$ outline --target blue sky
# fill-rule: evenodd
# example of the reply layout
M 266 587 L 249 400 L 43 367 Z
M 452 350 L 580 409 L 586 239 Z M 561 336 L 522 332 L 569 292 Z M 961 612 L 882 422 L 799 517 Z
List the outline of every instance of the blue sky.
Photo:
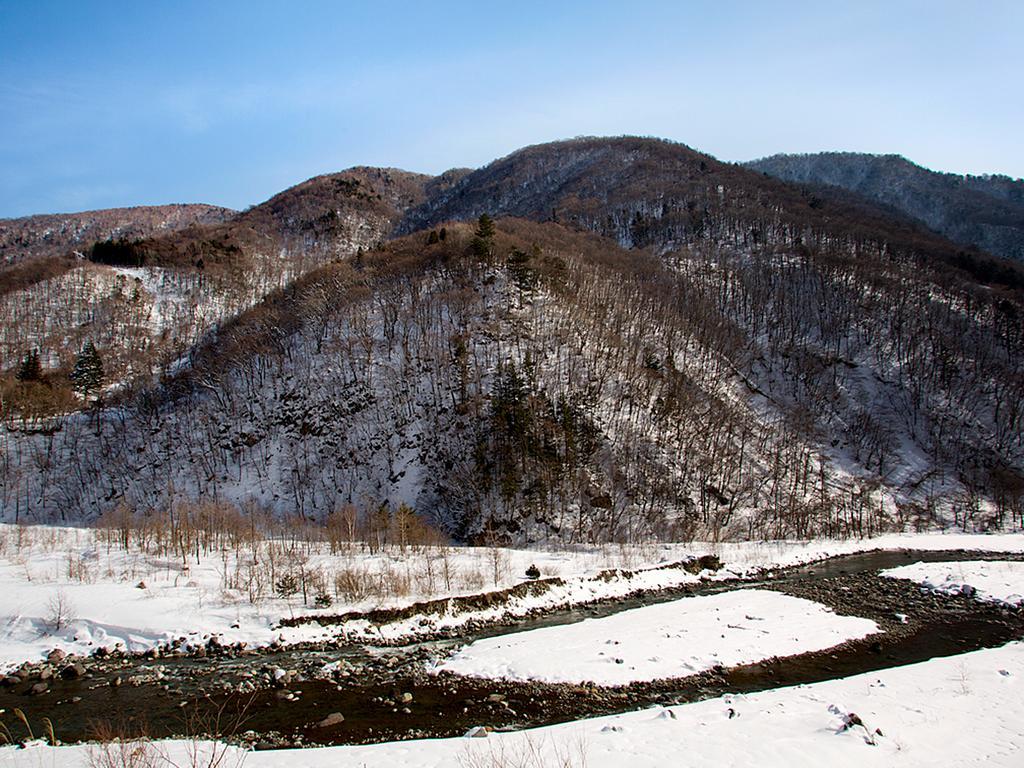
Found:
M 521 146 L 576 135 L 642 134 L 673 138 L 726 160 L 743 160 L 783 151 L 849 150 L 900 153 L 938 171 L 1024 173 L 1024 2 L 656 2 L 371 2 L 61 2 L 0 0 L 0 217 L 138 204 L 205 202 L 243 208 L 303 179 L 358 164 L 389 165 L 432 174 L 454 166 L 480 166 Z

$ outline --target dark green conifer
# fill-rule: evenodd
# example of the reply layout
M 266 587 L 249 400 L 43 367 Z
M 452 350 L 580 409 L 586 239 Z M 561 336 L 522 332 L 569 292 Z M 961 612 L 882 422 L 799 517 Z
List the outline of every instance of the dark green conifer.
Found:
M 42 373 L 38 350 L 30 350 L 22 359 L 15 378 L 19 381 L 24 382 L 40 381 Z
M 496 231 L 493 219 L 486 213 L 482 213 L 478 220 L 478 226 L 472 242 L 472 246 L 473 252 L 478 256 L 483 257 L 491 255 L 493 247 L 493 239 Z
M 102 359 L 91 341 L 87 341 L 75 361 L 74 367 L 69 376 L 74 385 L 75 390 L 84 398 L 88 398 L 91 394 L 100 388 L 103 382 L 104 374 Z

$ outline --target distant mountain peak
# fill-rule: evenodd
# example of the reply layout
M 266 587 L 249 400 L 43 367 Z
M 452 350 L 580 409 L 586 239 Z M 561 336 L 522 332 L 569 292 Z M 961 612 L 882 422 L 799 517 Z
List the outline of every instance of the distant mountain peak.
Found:
M 956 242 L 974 246 L 999 256 L 1024 261 L 1024 181 L 997 175 L 964 175 L 932 171 L 897 154 L 877 155 L 848 152 L 824 152 L 811 154 L 779 154 L 746 163 L 747 167 L 792 183 L 837 187 L 858 195 L 866 200 L 889 206 L 921 222 L 933 230 Z

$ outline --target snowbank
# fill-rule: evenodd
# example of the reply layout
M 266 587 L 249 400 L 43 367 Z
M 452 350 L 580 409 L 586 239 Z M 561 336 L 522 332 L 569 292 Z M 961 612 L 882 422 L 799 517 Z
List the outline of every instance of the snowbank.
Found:
M 625 611 L 611 616 L 475 641 L 436 666 L 436 670 L 489 678 L 616 685 L 690 675 L 715 667 L 750 663 L 772 657 L 825 649 L 879 631 L 873 620 L 838 615 L 818 603 L 770 591 L 746 589 L 716 595 L 693 597 Z
M 693 544 L 692 550 L 699 553 L 706 548 L 713 548 L 727 568 L 734 573 L 746 573 L 767 567 L 785 567 L 804 564 L 835 556 L 878 550 L 911 549 L 929 551 L 944 551 L 959 550 L 997 552 L 1024 552 L 1024 534 L 967 534 L 952 532 L 934 532 L 915 534 L 887 534 L 871 538 L 833 540 L 823 539 L 804 541 L 735 542 L 712 545 Z
M 1006 561 L 964 561 L 956 562 L 916 563 L 883 571 L 882 575 L 893 578 L 907 579 L 919 583 L 926 589 L 947 594 L 965 594 L 987 602 L 997 602 L 1015 606 L 1024 605 L 1024 562 Z

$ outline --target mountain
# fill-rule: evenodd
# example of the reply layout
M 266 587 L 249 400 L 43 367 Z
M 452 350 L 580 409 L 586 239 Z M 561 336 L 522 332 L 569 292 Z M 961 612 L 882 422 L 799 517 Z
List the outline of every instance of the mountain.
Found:
M 76 250 L 85 252 L 97 241 L 111 239 L 134 239 L 177 230 L 197 224 L 213 224 L 225 221 L 235 214 L 233 210 L 202 204 L 180 204 L 109 209 L 67 214 L 46 214 L 13 219 L 0 219 L 0 265 L 10 265 L 35 257 L 64 256 Z
M 976 176 L 934 172 L 915 164 L 900 156 L 829 152 L 816 154 L 792 155 L 781 154 L 747 163 L 747 167 L 786 181 L 806 185 L 839 187 L 908 215 L 955 242 L 972 245 L 996 255 L 1024 262 L 1024 180 L 1014 180 L 1005 176 Z
M 1022 287 L 1022 271 L 969 247 L 957 246 L 908 216 L 838 188 L 808 189 L 779 181 L 738 165 L 724 163 L 681 144 L 657 139 L 625 137 L 612 139 L 584 138 L 527 147 L 462 177 L 445 191 L 410 209 L 395 231 L 407 233 L 451 219 L 468 220 L 484 212 L 552 221 L 614 239 L 625 248 L 652 247 L 662 252 L 701 242 L 731 243 L 735 247 L 758 247 L 768 243 L 787 245 L 832 234 L 875 246 L 884 242 L 925 263 L 940 262 L 967 272 L 972 279 Z
M 423 201 L 428 177 L 390 169 L 356 168 L 311 179 L 241 213 L 218 216 L 202 207 L 203 216 L 186 216 L 196 207 L 184 206 L 161 209 L 127 209 L 78 215 L 75 243 L 84 259 L 58 255 L 57 239 L 36 228 L 36 242 L 45 242 L 50 250 L 21 250 L 19 261 L 0 274 L 0 361 L 10 372 L 29 349 L 37 349 L 47 369 L 69 371 L 75 355 L 87 338 L 108 349 L 108 374 L 117 379 L 149 381 L 172 364 L 216 324 L 243 311 L 302 274 L 326 262 L 371 247 L 385 237 L 406 208 Z M 49 226 L 47 217 L 32 217 L 39 227 Z M 60 242 L 68 243 L 72 229 L 66 229 Z
M 121 506 L 143 512 L 175 503 L 323 519 L 349 505 L 368 517 L 406 504 L 459 540 L 601 541 L 835 535 L 950 524 L 972 529 L 1019 524 L 1024 504 L 1024 283 L 1016 266 L 951 243 L 903 216 L 839 190 L 808 191 L 668 142 L 627 138 L 578 140 L 527 148 L 475 171 L 457 170 L 436 178 L 365 168 L 307 181 L 226 223 L 126 244 L 121 255 L 145 265 L 118 269 L 178 270 L 217 285 L 243 270 L 290 277 L 210 324 L 160 376 L 105 394 L 106 408 L 15 408 L 5 399 L 0 507 L 6 519 L 95 519 Z M 498 217 L 493 234 L 476 220 L 483 212 Z M 29 391 L 8 374 L 7 393 Z M 107 357 L 121 349 L 114 343 L 98 345 Z

